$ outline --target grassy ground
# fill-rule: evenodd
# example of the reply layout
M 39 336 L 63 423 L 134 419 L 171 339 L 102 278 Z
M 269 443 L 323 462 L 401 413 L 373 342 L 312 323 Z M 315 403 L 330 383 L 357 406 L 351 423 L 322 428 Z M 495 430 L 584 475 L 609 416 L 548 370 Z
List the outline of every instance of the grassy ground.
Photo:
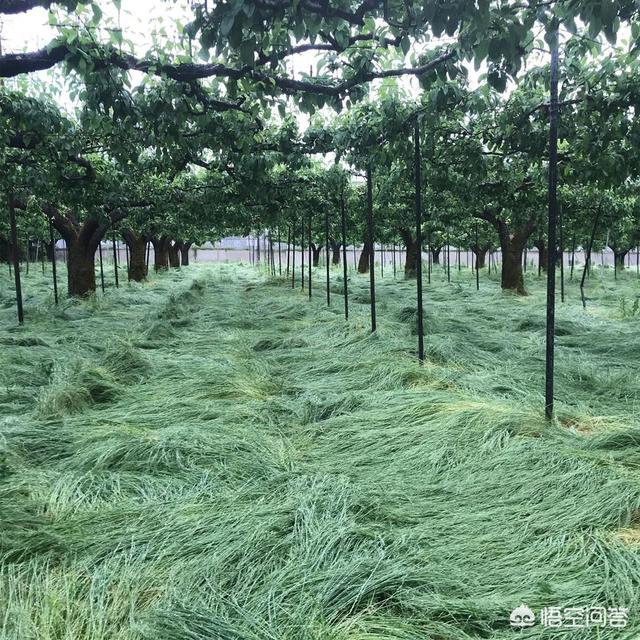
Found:
M 378 286 L 378 334 L 368 331 L 368 277 L 351 277 L 352 319 L 344 323 L 339 272 L 334 273 L 332 308 L 326 309 L 320 271 L 311 304 L 301 292 L 248 267 L 210 265 L 193 267 L 87 300 L 52 305 L 47 277 L 33 269 L 25 282 L 27 324 L 17 328 L 8 271 L 0 273 L 0 638 L 15 640 L 383 640 L 459 640 L 467 638 L 634 638 L 640 633 L 640 339 L 636 274 L 591 276 L 586 314 L 574 283 L 558 312 L 557 421 L 547 425 L 543 419 L 544 281 L 530 274 L 526 299 L 500 293 L 496 280 L 484 275 L 479 294 L 469 273 L 453 271 L 451 285 L 439 270 L 425 290 L 427 364 L 415 363 L 415 283 L 394 281 L 389 269 Z M 631 607 L 627 629 L 510 629 L 509 612 L 523 602 L 537 612 L 543 607 Z

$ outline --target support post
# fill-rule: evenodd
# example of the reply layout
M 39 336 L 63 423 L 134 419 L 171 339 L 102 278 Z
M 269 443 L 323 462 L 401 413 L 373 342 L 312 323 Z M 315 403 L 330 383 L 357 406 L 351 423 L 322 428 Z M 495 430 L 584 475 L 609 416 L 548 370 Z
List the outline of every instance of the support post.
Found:
M 475 224 L 475 240 L 478 251 L 480 251 L 479 241 L 478 226 L 478 221 L 476 221 Z M 480 282 L 479 275 L 479 270 L 477 262 L 476 264 L 476 290 L 479 291 L 479 286 Z
M 19 251 L 17 233 L 17 227 L 15 213 L 15 206 L 12 193 L 10 193 L 8 203 L 10 222 L 12 253 L 13 262 L 17 312 L 19 325 L 24 323 L 24 316 L 22 292 L 19 257 Z
M 57 274 L 56 254 L 53 227 L 51 218 L 49 218 L 49 232 L 50 242 L 52 246 L 52 276 L 53 280 L 54 296 L 55 304 L 58 305 L 58 297 Z
M 102 246 L 101 240 L 98 244 L 99 262 L 100 267 L 101 289 L 104 294 L 105 291 L 104 269 L 103 266 Z
M 373 218 L 373 197 L 372 174 L 371 165 L 367 165 L 367 220 L 368 242 L 370 249 L 369 257 L 370 261 L 369 276 L 370 274 L 371 322 L 371 332 L 375 332 L 377 327 L 376 318 L 375 283 L 374 254 L 374 241 Z
M 557 157 L 558 135 L 558 72 L 559 46 L 558 42 L 559 34 L 556 26 L 553 35 L 551 47 L 549 129 L 549 172 L 548 181 L 549 187 L 548 226 L 547 296 L 545 392 L 545 414 L 548 420 L 553 417 L 554 405 L 554 349 L 555 327 L 555 278 L 557 243 L 556 235 L 557 227 Z
M 326 273 L 326 291 L 327 305 L 330 306 L 330 271 L 329 248 L 329 221 L 328 208 L 325 211 L 325 251 Z
M 347 259 L 346 230 L 346 219 L 344 199 L 344 187 L 341 193 L 341 216 L 342 236 L 343 258 L 343 284 L 344 302 L 345 320 L 348 320 L 348 291 L 347 276 L 348 272 Z
M 421 365 L 424 361 L 424 330 L 423 307 L 422 272 L 422 189 L 421 166 L 420 133 L 418 121 L 416 121 L 414 133 L 415 195 L 416 233 L 417 255 L 416 269 L 417 297 L 418 358 Z
M 115 285 L 117 289 L 119 287 L 118 268 L 118 260 L 116 240 L 115 230 L 113 230 L 112 237 L 112 242 L 114 262 Z
M 308 235 L 308 290 L 309 300 L 312 296 L 312 272 L 313 260 L 312 237 L 311 223 L 312 221 L 311 212 L 309 212 Z

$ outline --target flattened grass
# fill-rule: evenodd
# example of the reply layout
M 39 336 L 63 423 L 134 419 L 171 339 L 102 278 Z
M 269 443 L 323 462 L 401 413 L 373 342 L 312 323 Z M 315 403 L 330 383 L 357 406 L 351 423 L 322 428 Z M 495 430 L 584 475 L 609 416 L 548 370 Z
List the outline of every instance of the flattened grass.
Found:
M 197 266 L 81 301 L 65 301 L 57 310 L 43 294 L 46 283 L 34 269 L 25 283 L 27 325 L 14 328 L 7 273 L 0 280 L 0 377 L 0 637 L 15 640 L 212 640 L 387 640 L 509 638 L 634 638 L 640 631 L 640 522 L 639 318 L 628 312 L 639 288 L 633 274 L 623 274 L 617 284 L 592 277 L 588 312 L 583 314 L 574 284 L 569 287 L 569 301 L 558 309 L 557 420 L 548 425 L 542 415 L 544 333 L 543 282 L 529 276 L 530 297 L 521 299 L 501 293 L 494 278 L 484 277 L 479 294 L 470 273 L 454 271 L 451 286 L 439 270 L 425 289 L 427 363 L 415 363 L 414 282 L 394 281 L 388 271 L 379 285 L 379 333 L 368 333 L 367 277 L 351 276 L 352 318 L 345 324 L 339 296 L 327 310 L 320 281 L 311 304 L 299 291 L 246 266 Z M 630 624 L 625 630 L 511 630 L 508 613 L 523 602 L 533 608 L 575 606 L 630 606 Z M 336 269 L 333 288 L 342 286 Z

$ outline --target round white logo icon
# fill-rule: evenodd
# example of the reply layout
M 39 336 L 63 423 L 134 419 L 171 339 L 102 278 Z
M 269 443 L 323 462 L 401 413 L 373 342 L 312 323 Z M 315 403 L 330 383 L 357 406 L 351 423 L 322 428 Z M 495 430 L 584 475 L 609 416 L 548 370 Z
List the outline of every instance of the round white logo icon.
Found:
M 527 606 L 523 604 L 513 610 L 510 615 L 510 623 L 512 627 L 519 628 L 532 627 L 535 623 L 535 613 Z

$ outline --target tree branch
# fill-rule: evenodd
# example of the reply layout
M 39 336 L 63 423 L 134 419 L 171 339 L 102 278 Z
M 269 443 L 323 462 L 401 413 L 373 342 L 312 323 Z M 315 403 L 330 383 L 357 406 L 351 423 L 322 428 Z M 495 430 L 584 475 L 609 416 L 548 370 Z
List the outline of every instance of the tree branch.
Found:
M 323 84 L 317 81 L 297 80 L 281 76 L 271 76 L 248 65 L 237 69 L 220 63 L 192 63 L 164 64 L 155 60 L 139 59 L 131 55 L 122 53 L 114 49 L 108 49 L 105 56 L 96 57 L 96 49 L 85 52 L 94 56 L 94 65 L 97 70 L 112 65 L 124 70 L 134 70 L 161 76 L 166 76 L 177 81 L 190 83 L 200 79 L 212 77 L 222 77 L 238 80 L 244 78 L 267 83 L 273 83 L 285 93 L 308 93 L 319 94 L 331 97 L 339 97 L 354 87 L 372 80 L 407 75 L 422 75 L 454 57 L 455 51 L 448 51 L 421 66 L 360 73 L 349 79 L 333 84 Z M 18 54 L 7 54 L 0 57 L 0 77 L 13 77 L 21 74 L 50 68 L 62 61 L 71 53 L 67 46 L 58 44 L 49 50 L 45 48 L 34 52 Z M 225 108 L 233 108 L 225 102 Z

